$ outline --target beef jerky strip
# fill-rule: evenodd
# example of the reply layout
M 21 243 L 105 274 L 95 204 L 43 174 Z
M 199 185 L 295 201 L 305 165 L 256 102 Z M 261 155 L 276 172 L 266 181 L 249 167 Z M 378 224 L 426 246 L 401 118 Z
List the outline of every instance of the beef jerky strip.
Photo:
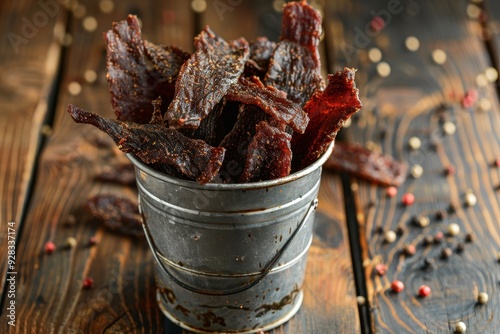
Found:
M 175 85 L 180 69 L 185 61 L 190 58 L 190 54 L 175 46 L 156 45 L 148 41 L 144 41 L 144 45 L 147 59 L 148 70 L 154 81 L 153 82 L 158 83 L 158 87 L 155 87 L 154 91 L 157 95 L 153 97 L 161 96 L 165 106 L 168 106 L 174 97 L 175 91 Z M 166 107 L 162 112 L 166 111 Z
M 321 64 L 317 47 L 319 43 L 319 38 L 322 32 L 321 25 L 321 15 L 304 1 L 302 2 L 290 2 L 283 7 L 282 28 L 282 33 L 281 40 L 278 44 L 272 56 L 264 82 L 267 85 L 271 85 L 287 93 L 287 98 L 303 107 L 316 90 L 322 90 L 324 87 L 324 83 L 321 73 Z
M 224 158 L 225 149 L 221 147 L 214 148 L 199 140 L 194 140 L 186 137 L 174 129 L 167 128 L 157 121 L 162 123 L 158 103 L 155 107 L 154 119 L 156 124 L 139 124 L 102 118 L 98 115 L 87 112 L 72 105 L 68 105 L 68 111 L 75 122 L 79 123 L 92 124 L 109 135 L 123 152 L 134 154 L 145 163 L 150 164 L 160 163 L 174 166 L 180 172 L 190 178 L 195 179 L 202 184 L 209 182 L 218 172 Z
M 272 118 L 265 113 L 257 106 L 241 104 L 237 119 L 235 125 L 222 141 L 220 145 L 226 149 L 225 159 L 219 173 L 222 182 L 229 183 L 238 181 L 244 169 L 247 155 L 247 149 L 255 134 L 257 124 L 262 121 L 267 121 Z
M 176 85 L 175 97 L 169 107 L 165 117 L 170 127 L 177 128 L 185 127 L 190 128 L 197 128 L 201 122 L 224 96 L 231 86 L 236 83 L 243 71 L 245 63 L 249 56 L 249 46 L 245 39 L 241 39 L 228 43 L 214 33 L 207 27 L 195 39 L 196 52 L 187 60 L 181 68 Z
M 91 197 L 87 200 L 85 207 L 93 217 L 103 222 L 106 227 L 112 231 L 128 235 L 139 237 L 143 236 L 142 219 L 141 215 L 139 214 L 138 205 L 126 198 L 117 196 L 112 194 L 102 194 Z
M 308 166 L 315 161 L 325 152 L 329 145 L 335 138 L 337 133 L 343 125 L 345 121 L 360 109 L 362 105 L 358 95 L 358 90 L 354 82 L 355 70 L 344 67 L 344 70 L 328 76 L 329 83 L 324 91 L 317 91 L 307 103 L 304 108 L 310 119 L 307 129 L 303 135 L 295 133 L 292 138 L 292 148 L 294 155 L 293 166 L 294 170 L 299 170 Z
M 255 41 L 250 42 L 250 58 L 245 65 L 245 76 L 251 77 L 251 76 L 255 75 L 262 79 L 263 79 L 266 73 L 269 66 L 269 63 L 275 48 L 276 48 L 276 43 L 268 40 L 267 37 L 258 37 Z
M 108 166 L 104 167 L 103 171 L 96 178 L 101 181 L 118 183 L 124 185 L 133 185 L 136 183 L 135 172 L 134 166 L 130 163 L 122 163 L 112 167 Z
M 288 100 L 285 93 L 271 86 L 264 87 L 263 83 L 255 76 L 250 79 L 244 77 L 240 77 L 238 84 L 231 87 L 226 95 L 226 99 L 241 102 L 245 104 L 257 105 L 265 112 L 269 114 L 278 121 L 287 124 L 295 131 L 299 133 L 304 133 L 309 120 L 306 114 L 299 105 Z
M 347 172 L 361 178 L 383 186 L 400 186 L 406 179 L 408 171 L 408 167 L 405 163 L 397 161 L 389 155 L 371 151 L 364 147 L 359 145 L 336 142 L 334 151 L 325 164 L 325 168 L 335 171 L 342 172 Z
M 256 125 L 256 133 L 248 147 L 248 151 L 244 170 L 239 180 L 240 183 L 251 182 L 270 180 L 289 175 L 292 156 L 292 152 L 290 146 L 291 135 L 274 127 L 263 121 Z
M 175 47 L 171 49 L 158 47 L 154 47 L 153 44 L 142 40 L 139 24 L 136 16 L 129 15 L 126 20 L 113 24 L 113 28 L 104 34 L 106 45 L 107 55 L 106 60 L 107 76 L 113 109 L 118 119 L 124 121 L 131 121 L 144 124 L 150 121 L 153 111 L 151 101 L 161 95 L 165 102 L 169 102 L 173 94 L 168 85 L 175 79 L 175 73 L 180 69 L 181 61 L 188 56 Z M 148 61 L 153 61 L 152 57 L 160 57 L 154 59 L 153 66 L 148 66 Z M 164 63 L 170 61 L 170 66 Z

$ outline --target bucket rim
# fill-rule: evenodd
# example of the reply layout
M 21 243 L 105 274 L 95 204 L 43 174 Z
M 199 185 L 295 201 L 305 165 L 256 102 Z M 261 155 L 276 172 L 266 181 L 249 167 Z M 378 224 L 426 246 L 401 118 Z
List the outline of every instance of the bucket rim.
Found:
M 232 183 L 228 184 L 220 183 L 209 183 L 202 185 L 195 181 L 176 178 L 160 172 L 144 163 L 133 154 L 129 153 L 126 154 L 127 158 L 131 161 L 133 165 L 151 176 L 166 182 L 180 186 L 204 190 L 243 190 L 265 188 L 277 186 L 291 182 L 301 178 L 313 172 L 322 166 L 330 156 L 334 148 L 335 140 L 329 144 L 329 145 L 324 153 L 313 163 L 305 168 L 302 169 L 285 177 L 271 180 L 246 183 Z

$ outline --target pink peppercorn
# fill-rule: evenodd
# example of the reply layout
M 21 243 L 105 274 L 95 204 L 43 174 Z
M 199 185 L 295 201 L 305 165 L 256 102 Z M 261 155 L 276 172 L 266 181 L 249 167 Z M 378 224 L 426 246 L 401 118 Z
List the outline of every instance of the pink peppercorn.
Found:
M 45 253 L 50 254 L 52 254 L 56 249 L 56 245 L 51 241 L 49 241 L 45 243 L 44 248 Z
M 429 286 L 425 285 L 421 285 L 418 291 L 418 295 L 421 297 L 428 297 L 431 293 L 431 288 Z
M 380 263 L 376 265 L 375 266 L 375 272 L 380 276 L 384 276 L 387 272 L 387 266 L 384 264 Z
M 454 175 L 456 171 L 455 167 L 451 165 L 450 165 L 446 167 L 444 173 L 445 171 L 445 175 L 451 176 L 449 175 Z
M 389 197 L 395 197 L 397 194 L 397 188 L 393 186 L 391 186 L 386 188 L 386 195 Z
M 411 193 L 405 193 L 402 198 L 402 201 L 403 205 L 407 206 L 411 206 L 415 202 L 415 198 L 413 194 Z
M 402 281 L 398 280 L 393 280 L 391 283 L 391 290 L 394 292 L 399 293 L 403 291 L 404 289 L 404 283 Z
M 465 95 L 462 101 L 462 105 L 467 108 L 470 107 L 471 107 L 476 103 L 478 96 L 478 94 L 476 90 L 474 89 L 470 89 Z
M 88 277 L 84 279 L 82 283 L 82 287 L 85 289 L 89 289 L 93 287 L 94 285 L 94 280 L 92 278 Z
M 494 164 L 495 167 L 500 167 L 500 158 L 496 158 L 498 159 L 495 159 Z

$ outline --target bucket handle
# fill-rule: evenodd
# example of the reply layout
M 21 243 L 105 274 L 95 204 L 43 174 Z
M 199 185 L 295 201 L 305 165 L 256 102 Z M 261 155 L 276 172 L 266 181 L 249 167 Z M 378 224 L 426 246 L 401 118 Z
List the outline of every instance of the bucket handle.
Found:
M 318 200 L 316 197 L 311 203 L 304 216 L 293 233 L 281 249 L 265 267 L 257 279 L 243 286 L 224 291 L 220 291 L 200 289 L 187 284 L 181 281 L 170 272 L 159 258 L 159 256 L 165 257 L 160 253 L 158 252 L 150 233 L 150 232 L 143 219 L 143 224 L 142 224 L 147 241 L 152 251 L 154 259 L 158 264 L 163 272 L 165 274 L 175 283 L 183 288 L 196 293 L 214 296 L 224 296 L 231 295 L 243 292 L 253 287 L 262 281 L 270 273 L 274 266 L 281 258 L 292 242 L 301 230 L 312 213 L 318 207 Z

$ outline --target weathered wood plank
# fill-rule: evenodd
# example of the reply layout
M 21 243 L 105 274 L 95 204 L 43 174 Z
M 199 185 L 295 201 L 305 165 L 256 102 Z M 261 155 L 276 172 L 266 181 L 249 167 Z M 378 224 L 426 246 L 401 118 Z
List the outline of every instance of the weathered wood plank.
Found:
M 12 267 L 8 267 L 8 253 L 14 255 L 14 238 L 19 238 L 23 216 L 23 211 L 28 199 L 29 186 L 33 176 L 37 152 L 42 138 L 41 129 L 48 110 L 49 96 L 53 82 L 55 81 L 61 49 L 58 38 L 65 29 L 65 13 L 59 4 L 52 2 L 49 7 L 42 6 L 36 1 L 1 2 L 0 5 L 0 71 L 0 153 L 0 299 L 9 304 L 11 299 L 3 295 L 6 272 L 16 272 L 19 261 Z M 45 5 L 51 1 L 41 1 Z M 15 256 L 9 259 L 15 260 Z M 2 316 L 2 320 L 8 321 Z
M 500 205 L 496 187 L 499 183 L 498 169 L 491 164 L 500 154 L 497 129 L 500 124 L 499 105 L 494 85 L 478 86 L 482 80 L 477 78 L 489 65 L 488 54 L 480 37 L 481 29 L 477 21 L 468 17 L 465 1 L 418 2 L 412 1 L 361 1 L 357 3 L 341 1 L 331 7 L 330 27 L 339 39 L 333 43 L 336 69 L 346 65 L 358 68 L 358 81 L 365 106 L 346 134 L 349 139 L 383 151 L 412 165 L 420 164 L 424 171 L 422 178 L 409 178 L 399 189 L 396 198 L 387 197 L 384 190 L 356 179 L 354 192 L 357 199 L 358 217 L 363 239 L 367 281 L 375 333 L 452 333 L 457 322 L 462 321 L 467 325 L 467 332 L 491 333 L 499 330 L 500 320 L 496 315 L 500 299 L 497 283 L 500 271 L 497 261 Z M 376 64 L 369 62 L 367 54 L 371 47 L 380 48 L 383 62 L 389 63 L 392 71 L 386 79 L 377 74 Z M 477 104 L 470 108 L 462 106 L 463 98 L 469 89 L 477 91 L 479 98 L 491 101 L 491 111 L 480 111 Z M 378 33 L 368 31 L 373 12 L 388 21 L 384 29 Z M 420 49 L 412 53 L 405 48 L 405 38 L 412 35 L 420 40 Z M 432 53 L 438 48 L 444 50 L 448 58 L 442 66 L 433 62 Z M 394 278 L 405 283 L 405 291 L 399 294 L 391 293 L 390 284 Z M 456 204 L 456 214 L 447 214 L 443 220 L 436 219 L 436 212 L 447 209 L 450 203 Z M 385 243 L 383 231 L 402 230 L 393 244 Z M 444 232 L 443 242 L 424 245 L 423 238 Z M 412 222 L 413 215 L 430 217 L 430 224 L 424 228 Z M 464 202 L 468 188 L 477 197 L 477 205 L 469 208 Z M 417 200 L 409 207 L 402 206 L 402 194 L 412 192 Z M 477 305 L 477 294 L 482 291 L 488 292 L 490 299 L 487 306 Z M 413 135 L 421 139 L 422 147 L 413 151 L 408 148 L 408 141 Z M 386 276 L 379 277 L 374 271 L 375 263 L 386 263 L 388 268 Z M 425 299 L 417 296 L 421 284 L 431 286 L 432 294 Z M 458 224 L 462 232 L 453 238 L 446 232 L 450 223 Z M 415 244 L 417 252 L 414 256 L 406 256 L 402 251 L 405 244 Z M 444 247 L 452 248 L 453 255 L 446 260 L 441 254 Z M 449 164 L 457 168 L 454 175 L 445 176 L 444 171 Z M 465 235 L 468 231 L 478 238 L 472 243 L 464 242 Z M 425 257 L 434 261 L 432 268 L 423 269 Z M 453 130 L 445 121 L 455 125 L 456 132 L 447 135 L 444 129 Z M 464 249 L 460 255 L 457 250 L 463 241 Z
M 483 23 L 485 27 L 484 32 L 485 30 L 484 37 L 489 49 L 492 60 L 493 65 L 498 69 L 500 66 L 500 4 L 498 1 L 488 0 L 478 7 L 485 11 L 480 14 L 480 18 L 484 18 L 485 20 Z M 500 81 L 497 80 L 497 88 Z
M 83 205 L 89 196 L 99 193 L 115 193 L 135 200 L 136 194 L 133 189 L 99 182 L 95 178 L 106 165 L 126 160 L 105 135 L 90 127 L 75 124 L 66 113 L 67 104 L 71 103 L 113 118 L 105 77 L 104 44 L 101 33 L 110 28 L 112 22 L 124 19 L 128 13 L 136 13 L 142 18 L 144 37 L 156 43 L 177 44 L 189 50 L 192 39 L 189 8 L 185 2 L 169 1 L 141 1 L 114 1 L 114 9 L 110 12 L 109 3 L 95 0 L 81 4 L 86 12 L 84 17 L 73 17 L 71 30 L 73 42 L 68 51 L 53 130 L 41 157 L 39 172 L 23 235 L 18 245 L 18 252 L 17 313 L 18 321 L 14 332 L 67 333 L 121 333 L 138 332 L 163 333 L 164 321 L 156 302 L 152 257 L 145 241 L 115 235 L 98 224 L 83 210 Z M 57 244 L 57 250 L 51 255 L 43 253 L 44 243 L 50 240 Z M 85 82 L 86 70 L 96 71 L 97 79 L 93 84 Z M 92 277 L 96 285 L 91 289 L 82 289 L 82 279 Z M 76 238 L 77 246 L 73 248 L 64 247 L 68 237 Z M 92 235 L 98 240 L 95 246 L 89 246 L 89 239 Z M 7 332 L 6 322 L 2 322 L 0 332 Z M 74 82 L 81 84 L 81 93 L 76 88 Z

